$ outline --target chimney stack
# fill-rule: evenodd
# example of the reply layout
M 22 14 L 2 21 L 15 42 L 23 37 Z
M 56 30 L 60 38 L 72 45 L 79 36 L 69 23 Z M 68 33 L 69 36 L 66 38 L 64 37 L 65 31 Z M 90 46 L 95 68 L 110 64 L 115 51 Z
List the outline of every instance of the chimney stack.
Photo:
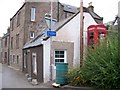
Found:
M 92 6 L 92 2 L 90 2 L 88 8 L 89 11 L 94 12 L 94 6 Z

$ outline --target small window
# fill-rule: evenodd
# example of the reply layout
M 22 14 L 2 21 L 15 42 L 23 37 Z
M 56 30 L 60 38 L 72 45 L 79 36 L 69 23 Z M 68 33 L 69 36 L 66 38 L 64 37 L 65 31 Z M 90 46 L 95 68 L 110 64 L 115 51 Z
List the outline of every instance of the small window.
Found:
M 11 49 L 13 49 L 13 37 L 11 37 Z
M 15 63 L 15 55 L 13 55 L 13 63 Z
M 32 62 L 33 72 L 36 76 L 37 74 L 37 58 L 36 53 L 32 53 Z
M 64 50 L 55 50 L 55 63 L 65 63 L 66 61 L 66 51 Z
M 35 37 L 34 32 L 35 31 L 30 31 L 30 38 L 34 38 Z
M 7 36 L 5 39 L 5 47 L 7 47 Z
M 20 24 L 20 11 L 17 16 L 17 26 L 21 25 Z
M 14 29 L 14 17 L 11 22 L 11 26 L 13 32 Z
M 4 61 L 6 64 L 7 60 L 7 52 L 5 52 L 4 55 Z
M 16 37 L 16 49 L 19 49 L 19 34 L 17 34 Z
M 33 8 L 35 7 L 31 8 L 31 21 L 35 21 L 35 8 Z
M 17 54 L 17 65 L 19 62 L 19 56 Z

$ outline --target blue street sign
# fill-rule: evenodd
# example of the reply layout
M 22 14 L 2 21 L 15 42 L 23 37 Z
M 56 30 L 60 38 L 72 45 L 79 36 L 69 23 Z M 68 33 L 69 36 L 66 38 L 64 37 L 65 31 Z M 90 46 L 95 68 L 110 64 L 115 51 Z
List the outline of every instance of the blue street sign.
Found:
M 47 36 L 56 36 L 56 32 L 54 31 L 47 31 Z

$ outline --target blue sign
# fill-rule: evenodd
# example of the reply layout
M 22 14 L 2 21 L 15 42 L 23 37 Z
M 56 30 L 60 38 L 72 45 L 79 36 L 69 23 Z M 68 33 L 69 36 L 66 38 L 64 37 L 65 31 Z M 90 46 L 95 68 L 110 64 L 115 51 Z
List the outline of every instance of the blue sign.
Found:
M 47 31 L 47 36 L 56 36 L 56 32 L 54 31 Z

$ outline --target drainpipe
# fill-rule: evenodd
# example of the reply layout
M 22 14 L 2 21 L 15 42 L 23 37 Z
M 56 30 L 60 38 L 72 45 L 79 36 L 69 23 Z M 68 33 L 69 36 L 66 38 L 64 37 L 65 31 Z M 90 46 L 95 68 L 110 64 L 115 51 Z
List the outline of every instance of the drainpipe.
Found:
M 83 0 L 81 0 L 80 3 L 80 65 L 82 65 L 83 61 L 83 49 L 84 51 L 83 46 Z
M 60 6 L 59 2 L 59 0 L 57 4 L 58 4 L 58 8 L 57 19 L 59 23 L 59 4 Z

